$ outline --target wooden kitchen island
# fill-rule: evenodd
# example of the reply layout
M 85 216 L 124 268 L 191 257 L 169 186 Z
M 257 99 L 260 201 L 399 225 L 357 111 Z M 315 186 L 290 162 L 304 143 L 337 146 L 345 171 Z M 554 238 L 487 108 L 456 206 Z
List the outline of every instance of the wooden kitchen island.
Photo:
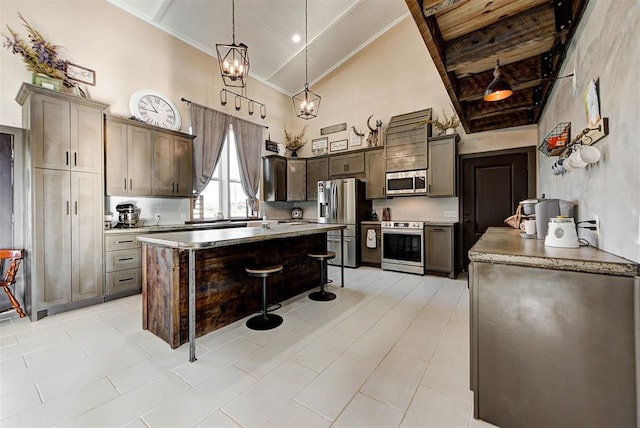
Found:
M 248 266 L 282 264 L 284 268 L 283 273 L 268 279 L 268 294 L 269 304 L 279 302 L 318 286 L 320 281 L 320 265 L 308 257 L 307 253 L 326 251 L 327 231 L 344 230 L 344 225 L 301 224 L 297 225 L 279 225 L 266 229 L 255 227 L 177 232 L 137 236 L 142 243 L 142 273 L 143 327 L 167 342 L 174 349 L 188 341 L 190 345 L 190 361 L 195 361 L 195 338 L 259 311 L 262 306 L 262 284 L 260 279 L 247 277 L 244 269 Z
M 474 393 L 474 416 L 500 426 L 537 427 L 593 426 L 624 427 L 638 426 L 640 331 L 640 281 L 638 277 L 638 264 L 592 247 L 582 247 L 575 249 L 546 247 L 542 240 L 521 238 L 518 229 L 490 227 L 469 252 L 471 351 L 471 388 Z

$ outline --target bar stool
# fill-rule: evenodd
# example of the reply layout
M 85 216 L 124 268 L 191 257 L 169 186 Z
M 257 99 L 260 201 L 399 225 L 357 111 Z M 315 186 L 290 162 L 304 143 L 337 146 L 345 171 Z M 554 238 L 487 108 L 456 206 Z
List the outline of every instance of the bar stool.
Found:
M 325 274 L 328 260 L 335 258 L 336 253 L 332 251 L 328 251 L 324 253 L 309 253 L 308 256 L 313 259 L 319 260 L 321 267 L 321 278 L 320 291 L 312 292 L 308 296 L 311 300 L 318 301 L 330 301 L 335 299 L 336 295 L 331 292 L 327 292 L 323 289 L 326 282 L 325 278 Z
M 2 267 L 1 262 L 6 259 L 11 261 L 10 262 L 4 277 L 0 278 L 0 287 L 2 287 L 6 293 L 12 306 L 16 311 L 20 318 L 25 317 L 26 316 L 19 303 L 9 288 L 15 285 L 15 277 L 19 267 L 20 261 L 24 256 L 23 250 L 7 249 L 0 249 L 0 268 Z
M 277 327 L 283 323 L 283 318 L 278 315 L 268 313 L 267 308 L 266 278 L 274 274 L 283 272 L 283 265 L 275 265 L 268 267 L 246 267 L 245 271 L 249 276 L 262 278 L 263 282 L 263 308 L 262 313 L 251 318 L 246 323 L 247 327 L 254 330 L 269 330 Z

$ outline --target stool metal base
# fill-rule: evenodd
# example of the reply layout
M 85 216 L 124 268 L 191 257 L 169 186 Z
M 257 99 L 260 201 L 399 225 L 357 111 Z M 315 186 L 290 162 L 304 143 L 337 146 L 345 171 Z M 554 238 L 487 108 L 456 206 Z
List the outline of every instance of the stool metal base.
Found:
M 269 330 L 275 328 L 279 326 L 283 323 L 283 319 L 281 316 L 274 314 L 267 314 L 265 315 L 261 314 L 253 317 L 246 321 L 246 326 L 251 329 L 256 330 Z
M 308 295 L 309 299 L 316 301 L 330 301 L 335 299 L 336 298 L 336 294 L 322 290 L 320 291 L 313 292 Z

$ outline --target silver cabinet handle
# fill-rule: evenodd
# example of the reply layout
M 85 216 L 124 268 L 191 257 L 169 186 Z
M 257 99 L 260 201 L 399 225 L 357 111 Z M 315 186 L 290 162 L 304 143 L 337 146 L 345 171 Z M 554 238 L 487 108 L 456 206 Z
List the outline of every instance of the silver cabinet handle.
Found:
M 75 215 L 78 215 L 78 203 L 76 200 L 74 203 L 74 207 Z
M 69 215 L 70 213 L 70 202 L 68 201 L 66 201 L 66 214 Z

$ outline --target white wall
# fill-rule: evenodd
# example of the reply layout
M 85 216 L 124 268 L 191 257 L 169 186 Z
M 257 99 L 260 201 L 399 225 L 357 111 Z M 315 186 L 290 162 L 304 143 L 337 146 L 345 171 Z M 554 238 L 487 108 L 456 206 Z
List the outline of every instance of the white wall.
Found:
M 575 67 L 577 88 L 574 93 L 571 79 L 557 81 L 542 117 L 538 130 L 538 141 L 542 141 L 558 122 L 571 122 L 571 132 L 573 137 L 587 125 L 582 93 L 591 79 L 599 79 L 601 115 L 609 118 L 609 135 L 593 145 L 603 153 L 598 163 L 583 169 L 557 176 L 551 175 L 551 166 L 558 157 L 547 157 L 539 153 L 539 191 L 550 197 L 572 200 L 579 204 L 579 220 L 592 219 L 594 215 L 599 215 L 601 232 L 597 242 L 598 248 L 640 263 L 640 174 L 637 169 L 640 162 L 640 147 L 637 128 L 640 121 L 640 110 L 638 102 L 638 71 L 640 67 L 640 1 L 597 0 L 589 3 L 570 46 L 560 75 L 570 74 Z M 595 238 L 588 230 L 582 234 L 594 243 Z

